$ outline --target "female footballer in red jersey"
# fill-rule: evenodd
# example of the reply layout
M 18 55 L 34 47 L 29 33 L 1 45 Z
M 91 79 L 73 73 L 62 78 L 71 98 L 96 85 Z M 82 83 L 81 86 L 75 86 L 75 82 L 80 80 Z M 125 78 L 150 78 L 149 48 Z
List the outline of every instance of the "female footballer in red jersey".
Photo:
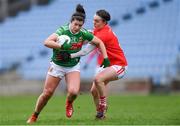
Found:
M 106 100 L 107 96 L 107 89 L 106 89 L 109 82 L 112 81 L 117 80 L 123 77 L 126 72 L 127 68 L 127 62 L 123 51 L 120 46 L 117 36 L 114 34 L 112 30 L 108 24 L 108 22 L 110 19 L 110 14 L 105 10 L 99 10 L 95 13 L 93 24 L 94 22 L 94 27 L 93 34 L 103 41 L 107 51 L 108 57 L 110 61 L 110 67 L 104 66 L 107 68 L 100 67 L 99 73 L 95 76 L 91 89 L 92 97 L 93 95 L 94 102 L 96 106 L 97 112 L 96 118 L 101 119 L 103 119 L 105 117 L 105 113 L 107 108 L 107 104 Z M 79 56 L 82 56 L 87 54 L 96 48 L 96 47 L 92 45 L 88 45 L 88 47 L 84 49 L 77 53 L 73 54 L 70 55 L 71 58 Z M 98 63 L 99 65 L 102 64 L 103 60 L 103 56 L 100 54 L 99 53 L 98 59 Z
M 47 38 L 44 43 L 44 45 L 48 47 L 53 49 L 53 53 L 51 65 L 46 77 L 46 79 L 43 91 L 37 100 L 34 112 L 31 117 L 27 120 L 27 123 L 30 124 L 36 122 L 37 119 L 39 114 L 47 103 L 49 99 L 50 99 L 59 83 L 64 76 L 67 84 L 67 93 L 68 91 L 66 102 L 66 115 L 69 119 L 72 116 L 73 112 L 73 103 L 77 96 L 79 91 L 80 85 L 80 67 L 79 58 L 73 58 L 66 61 L 63 60 L 62 54 L 65 52 L 73 53 L 77 52 L 81 49 L 82 45 L 86 40 L 90 41 L 94 44 L 99 47 L 102 52 L 105 59 L 103 63 L 103 64 L 107 66 L 109 59 L 108 61 L 106 50 L 104 45 L 102 41 L 86 30 L 86 29 L 82 28 L 83 25 L 85 20 L 85 13 L 84 9 L 81 5 L 77 5 L 76 10 L 76 12 L 72 15 L 70 23 L 62 26 L 54 33 Z M 67 41 L 62 44 L 57 42 L 58 40 L 58 36 L 62 36 L 60 35 L 66 35 L 70 37 L 71 38 L 69 43 L 67 43 Z
M 105 68 L 105 69 L 96 75 L 91 89 L 92 95 L 94 99 L 94 101 L 97 107 L 97 113 L 96 118 L 98 118 L 103 119 L 105 116 L 105 112 L 107 108 L 107 104 L 106 100 L 107 94 L 106 87 L 109 82 L 115 80 L 117 80 L 123 77 L 127 69 L 127 62 L 124 54 L 119 44 L 118 38 L 116 36 L 113 32 L 109 25 L 107 23 L 110 19 L 110 14 L 105 10 L 99 10 L 96 13 L 95 17 L 94 15 L 94 35 L 96 36 L 103 41 L 107 51 L 108 57 L 110 61 L 110 67 Z M 103 60 L 103 56 L 100 54 L 98 58 L 98 63 L 101 64 Z

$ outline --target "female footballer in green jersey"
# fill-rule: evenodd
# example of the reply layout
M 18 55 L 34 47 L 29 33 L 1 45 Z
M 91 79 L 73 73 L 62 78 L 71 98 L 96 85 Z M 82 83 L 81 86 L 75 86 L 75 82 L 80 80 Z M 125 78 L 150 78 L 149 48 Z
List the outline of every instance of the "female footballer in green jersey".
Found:
M 64 61 L 62 55 L 65 52 L 71 53 L 69 54 L 75 53 L 81 50 L 84 41 L 89 41 L 100 49 L 104 59 L 103 65 L 107 66 L 110 64 L 108 59 L 106 50 L 104 45 L 102 41 L 83 28 L 82 27 L 84 23 L 85 19 L 85 12 L 83 7 L 79 4 L 78 4 L 76 8 L 76 12 L 72 15 L 70 23 L 59 28 L 58 28 L 56 32 L 51 35 L 45 40 L 44 45 L 49 48 L 53 48 L 53 54 L 50 68 L 49 69 L 46 78 L 43 91 L 37 100 L 34 112 L 31 116 L 26 122 L 30 124 L 36 122 L 37 119 L 39 114 L 47 103 L 50 98 L 53 94 L 56 88 L 63 77 L 65 77 L 66 82 L 67 86 L 67 93 L 68 91 L 66 102 L 66 115 L 69 119 L 72 116 L 73 112 L 73 103 L 77 96 L 79 92 L 80 84 L 80 64 L 79 62 L 80 58 L 74 58 Z M 62 35 L 66 35 L 70 37 L 70 42 L 65 42 L 61 45 L 58 41 L 58 37 Z

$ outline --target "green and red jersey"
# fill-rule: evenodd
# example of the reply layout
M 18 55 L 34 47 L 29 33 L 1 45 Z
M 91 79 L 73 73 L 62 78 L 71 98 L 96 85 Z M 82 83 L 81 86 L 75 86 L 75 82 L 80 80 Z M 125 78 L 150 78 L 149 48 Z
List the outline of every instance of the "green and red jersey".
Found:
M 71 55 L 71 53 L 75 53 L 81 50 L 82 46 L 84 42 L 84 41 L 88 40 L 86 41 L 92 41 L 92 40 L 94 36 L 94 35 L 87 31 L 87 30 L 83 28 L 82 27 L 78 33 L 74 34 L 70 31 L 69 24 L 65 25 L 64 25 L 57 29 L 55 33 L 59 36 L 61 35 L 65 35 L 69 36 L 71 40 L 70 42 L 72 45 L 72 47 L 71 48 L 67 50 L 61 49 L 53 49 L 53 54 L 52 58 L 51 58 L 54 63 L 60 66 L 68 67 L 72 67 L 79 63 L 80 59 L 80 57 L 73 58 L 68 60 L 69 61 L 63 61 L 60 56 L 59 54 L 63 51 L 66 51 L 70 53 Z

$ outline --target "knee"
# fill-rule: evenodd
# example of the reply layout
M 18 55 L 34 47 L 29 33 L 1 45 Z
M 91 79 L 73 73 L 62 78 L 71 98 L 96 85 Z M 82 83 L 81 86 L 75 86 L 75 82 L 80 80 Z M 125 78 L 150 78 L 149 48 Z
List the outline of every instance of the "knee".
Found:
M 94 78 L 95 85 L 97 85 L 102 82 L 103 82 L 101 75 L 97 76 Z
M 95 88 L 92 88 L 90 91 L 93 97 L 94 95 L 94 97 L 98 96 L 98 94 Z
M 90 91 L 92 95 L 95 93 L 95 89 L 93 88 L 92 87 Z
M 68 89 L 68 93 L 71 95 L 78 95 L 79 90 L 72 88 L 70 89 Z
M 44 98 L 50 98 L 53 94 L 54 92 L 53 91 L 49 89 L 46 89 L 42 92 L 44 93 L 42 94 Z

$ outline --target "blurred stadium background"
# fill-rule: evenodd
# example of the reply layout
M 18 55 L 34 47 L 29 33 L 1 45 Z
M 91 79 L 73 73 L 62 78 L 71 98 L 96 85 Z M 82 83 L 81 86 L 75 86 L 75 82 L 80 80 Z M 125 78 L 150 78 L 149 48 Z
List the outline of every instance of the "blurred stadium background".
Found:
M 178 106 L 180 87 L 180 0 L 90 0 L 0 0 L 0 100 L 0 124 L 24 124 L 26 119 L 32 111 L 36 99 L 41 92 L 52 52 L 51 50 L 43 46 L 43 41 L 60 26 L 66 23 L 70 20 L 71 15 L 74 11 L 76 4 L 80 3 L 85 7 L 87 18 L 84 27 L 88 29 L 93 29 L 93 16 L 97 9 L 106 9 L 112 14 L 112 20 L 109 22 L 117 36 L 128 60 L 128 71 L 125 77 L 119 81 L 115 81 L 109 86 L 111 94 L 116 94 L 110 96 L 112 106 L 109 112 L 110 120 L 97 124 L 179 124 L 179 115 L 180 109 Z M 77 99 L 78 103 L 77 109 L 79 109 L 75 116 L 75 120 L 67 121 L 64 118 L 64 114 L 59 114 L 56 110 L 63 109 L 60 113 L 65 110 L 62 105 L 65 100 L 65 95 L 59 97 L 55 97 L 45 111 L 43 115 L 41 124 L 59 124 L 61 121 L 61 124 L 96 124 L 98 122 L 93 122 L 90 115 L 94 114 L 93 108 L 92 100 L 90 97 L 89 92 L 96 64 L 96 56 L 85 70 L 84 67 L 87 56 L 81 58 L 81 87 L 80 94 L 88 93 L 88 95 L 83 95 Z M 57 95 L 66 93 L 66 85 L 64 81 L 56 91 Z M 127 97 L 121 94 L 139 94 Z M 16 105 L 20 108 L 13 109 Z M 84 115 L 84 111 L 89 114 Z M 163 93 L 162 97 L 158 95 Z M 82 118 L 81 114 L 86 116 Z M 60 102 L 55 103 L 54 101 Z
M 88 29 L 93 29 L 93 24 L 92 22 L 94 13 L 99 9 L 105 8 L 112 14 L 112 20 L 109 22 L 119 39 L 128 61 L 128 71 L 124 79 L 111 83 L 118 83 L 110 85 L 110 92 L 120 93 L 129 92 L 148 94 L 154 92 L 163 92 L 167 93 L 180 91 L 180 9 L 180 0 L 114 0 L 110 1 L 98 0 L 100 1 L 92 0 L 0 0 L 0 80 L 0 95 L 28 94 L 37 93 L 41 91 L 51 56 L 51 50 L 43 46 L 43 42 L 45 38 L 56 30 L 60 26 L 68 22 L 72 13 L 73 13 L 76 4 L 81 3 L 85 7 L 87 15 L 87 19 L 84 27 Z M 81 91 L 88 91 L 92 80 L 96 63 L 96 59 L 95 57 L 86 70 L 82 68 L 81 77 L 82 81 L 81 86 Z M 58 91 L 63 92 L 65 91 L 65 85 L 63 81 Z M 81 66 L 85 65 L 86 56 L 81 59 Z

